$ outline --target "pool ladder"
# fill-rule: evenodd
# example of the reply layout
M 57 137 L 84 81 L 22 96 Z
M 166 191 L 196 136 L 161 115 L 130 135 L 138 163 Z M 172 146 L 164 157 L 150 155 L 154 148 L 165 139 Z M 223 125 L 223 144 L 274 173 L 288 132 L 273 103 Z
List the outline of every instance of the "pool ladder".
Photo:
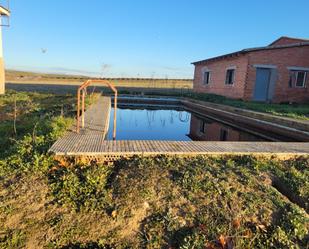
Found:
M 113 124 L 114 122 L 113 129 L 113 140 L 117 139 L 116 138 L 116 130 L 117 118 L 116 120 L 117 112 L 117 100 L 118 92 L 114 85 L 108 81 L 106 80 L 87 80 L 81 85 L 80 86 L 77 91 L 77 117 L 76 132 L 79 133 L 80 131 L 80 119 L 82 119 L 82 128 L 84 128 L 85 124 L 85 98 L 88 86 L 93 83 L 98 83 L 106 85 L 111 88 L 114 93 L 114 115 Z

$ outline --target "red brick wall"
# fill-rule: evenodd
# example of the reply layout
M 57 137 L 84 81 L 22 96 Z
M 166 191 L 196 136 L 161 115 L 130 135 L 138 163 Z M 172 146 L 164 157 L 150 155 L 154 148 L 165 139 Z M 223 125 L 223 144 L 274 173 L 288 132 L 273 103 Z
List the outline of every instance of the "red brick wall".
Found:
M 298 47 L 280 49 L 264 50 L 257 51 L 236 57 L 206 62 L 202 65 L 196 65 L 194 75 L 194 91 L 199 92 L 212 93 L 226 96 L 232 98 L 241 98 L 245 100 L 252 100 L 255 85 L 256 75 L 256 71 L 255 64 L 270 65 L 277 66 L 277 78 L 272 102 L 276 103 L 285 102 L 298 102 L 300 103 L 309 102 L 309 72 L 307 75 L 305 88 L 289 88 L 289 71 L 286 67 L 304 67 L 309 68 L 309 46 L 304 46 Z M 226 69 L 232 66 L 236 66 L 235 77 L 235 81 L 233 85 L 225 85 Z M 203 85 L 203 68 L 206 67 L 211 71 L 211 77 L 209 85 Z
M 207 62 L 202 65 L 196 65 L 194 75 L 194 91 L 199 92 L 211 93 L 220 95 L 224 95 L 228 97 L 235 98 L 243 98 L 244 94 L 244 87 L 246 79 L 246 74 L 248 62 L 247 56 L 243 55 L 237 57 L 214 61 Z M 236 66 L 235 75 L 235 80 L 233 85 L 226 85 L 225 82 L 226 76 L 226 72 L 227 68 L 231 67 Z M 206 67 L 211 71 L 210 82 L 207 86 L 203 84 L 203 68 Z
M 309 102 L 309 93 L 308 89 L 309 85 L 309 75 L 307 75 L 306 84 L 307 87 L 303 88 L 289 88 L 289 71 L 287 67 L 304 67 L 309 68 L 309 46 L 302 46 L 304 47 L 299 47 L 280 49 L 268 50 L 264 50 L 253 52 L 249 54 L 249 60 L 248 73 L 245 90 L 244 99 L 248 100 L 252 100 L 254 89 L 256 77 L 256 68 L 252 65 L 258 64 L 273 65 L 277 66 L 277 70 L 278 76 L 275 85 L 275 89 L 273 98 L 272 102 L 276 103 L 283 102 Z

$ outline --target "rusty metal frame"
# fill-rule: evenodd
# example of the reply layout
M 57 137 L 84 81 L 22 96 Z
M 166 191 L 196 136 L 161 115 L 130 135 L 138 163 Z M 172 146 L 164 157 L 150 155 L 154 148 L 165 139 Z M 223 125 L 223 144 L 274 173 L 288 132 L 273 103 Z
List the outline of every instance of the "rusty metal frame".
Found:
M 113 132 L 113 140 L 117 139 L 116 138 L 116 126 L 117 106 L 117 100 L 118 92 L 114 85 L 112 84 L 107 80 L 87 80 L 78 88 L 77 93 L 77 117 L 76 132 L 79 133 L 80 131 L 80 117 L 82 117 L 82 128 L 84 128 L 85 104 L 85 98 L 87 90 L 87 87 L 92 83 L 101 83 L 106 85 L 112 89 L 114 93 L 114 118 L 113 123 L 114 121 Z M 82 103 L 80 103 L 81 101 L 81 96 L 82 98 Z M 80 114 L 81 109 L 82 110 L 82 114 Z M 82 109 L 81 107 L 82 104 Z

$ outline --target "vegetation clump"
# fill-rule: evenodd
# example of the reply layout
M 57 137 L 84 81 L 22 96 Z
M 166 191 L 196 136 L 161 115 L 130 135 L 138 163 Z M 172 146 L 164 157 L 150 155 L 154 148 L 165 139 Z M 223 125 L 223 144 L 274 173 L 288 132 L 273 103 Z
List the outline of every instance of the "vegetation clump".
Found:
M 111 173 L 111 169 L 106 166 L 94 164 L 95 165 L 82 165 L 78 164 L 71 167 L 61 167 L 57 169 L 51 169 L 48 176 L 50 188 L 55 202 L 61 205 L 67 205 L 74 210 L 79 211 L 83 208 L 86 210 L 108 209 L 111 198 L 107 184 L 108 177 Z

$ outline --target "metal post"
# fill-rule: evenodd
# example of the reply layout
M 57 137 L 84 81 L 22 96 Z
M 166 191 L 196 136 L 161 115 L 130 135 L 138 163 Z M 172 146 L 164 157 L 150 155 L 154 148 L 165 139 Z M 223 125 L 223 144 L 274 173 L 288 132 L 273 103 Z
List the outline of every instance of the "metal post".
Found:
M 80 117 L 80 89 L 78 89 L 77 96 L 77 121 L 76 128 L 76 132 L 79 133 L 79 129 Z
M 82 92 L 82 128 L 84 128 L 85 124 L 85 89 L 83 89 Z
M 114 118 L 113 133 L 113 140 L 116 140 L 116 132 L 117 116 L 117 92 L 116 90 L 114 97 Z

